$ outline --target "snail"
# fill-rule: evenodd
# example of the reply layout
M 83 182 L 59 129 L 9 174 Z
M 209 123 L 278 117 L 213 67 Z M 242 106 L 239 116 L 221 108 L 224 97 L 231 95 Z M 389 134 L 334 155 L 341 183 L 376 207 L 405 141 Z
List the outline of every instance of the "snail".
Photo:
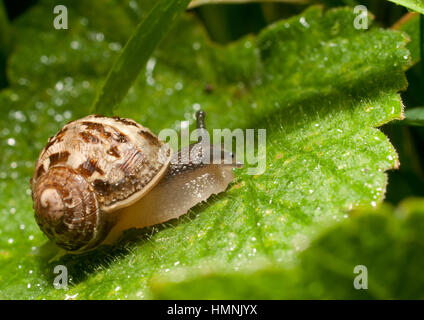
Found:
M 214 146 L 204 143 L 200 134 L 197 142 L 184 148 L 173 154 L 168 144 L 161 140 L 148 129 L 128 118 L 108 117 L 97 115 L 91 115 L 81 119 L 69 122 L 55 136 L 51 137 L 36 162 L 34 175 L 30 181 L 36 221 L 42 231 L 58 246 L 70 253 L 80 253 L 90 251 L 103 244 L 111 244 L 117 240 L 125 230 L 156 225 L 178 217 L 188 212 L 190 208 L 216 194 L 225 191 L 228 185 L 234 178 L 232 169 L 243 165 L 235 161 L 231 153 L 219 149 L 221 159 L 230 156 L 230 162 L 203 161 L 215 151 Z M 196 115 L 197 129 L 205 130 L 204 111 L 197 111 Z M 182 158 L 189 159 L 189 163 L 183 163 Z

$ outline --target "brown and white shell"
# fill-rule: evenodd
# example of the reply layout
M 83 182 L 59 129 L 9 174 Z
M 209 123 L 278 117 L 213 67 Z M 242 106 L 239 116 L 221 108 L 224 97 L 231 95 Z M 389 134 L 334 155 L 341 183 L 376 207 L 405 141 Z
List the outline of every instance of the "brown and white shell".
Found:
M 42 151 L 36 164 L 35 172 L 31 182 L 32 193 L 37 223 L 50 239 L 70 251 L 86 250 L 99 244 L 105 237 L 114 223 L 113 214 L 107 214 L 132 204 L 141 198 L 160 181 L 168 169 L 172 154 L 168 145 L 144 127 L 132 120 L 116 117 L 111 118 L 95 115 L 91 115 L 69 123 L 62 128 L 54 137 L 50 138 L 46 146 Z

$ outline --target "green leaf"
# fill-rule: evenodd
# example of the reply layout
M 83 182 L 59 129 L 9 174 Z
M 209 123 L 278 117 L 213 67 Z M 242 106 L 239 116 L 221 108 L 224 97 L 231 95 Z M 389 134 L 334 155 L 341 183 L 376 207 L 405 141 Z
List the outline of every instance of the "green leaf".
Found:
M 267 128 L 266 169 L 264 175 L 247 175 L 248 166 L 236 172 L 236 179 L 227 192 L 214 197 L 178 220 L 146 230 L 128 232 L 126 239 L 114 248 L 105 247 L 83 256 L 69 255 L 48 263 L 57 251 L 39 230 L 34 220 L 28 181 L 33 172 L 33 165 L 48 138 L 66 122 L 85 115 L 104 77 L 138 21 L 147 13 L 153 2 L 131 1 L 129 6 L 119 1 L 108 1 L 107 5 L 84 1 L 67 1 L 70 30 L 54 30 L 51 26 L 51 9 L 55 2 L 44 0 L 16 21 L 17 45 L 9 63 L 12 87 L 0 93 L 0 103 L 5 109 L 5 117 L 0 119 L 2 152 L 0 171 L 0 298 L 151 298 L 150 282 L 171 272 L 183 275 L 189 270 L 242 271 L 267 264 L 276 267 L 287 266 L 296 262 L 298 254 L 327 226 L 349 218 L 348 210 L 359 205 L 374 206 L 382 201 L 387 181 L 385 170 L 399 166 L 396 152 L 386 137 L 376 127 L 402 116 L 402 105 L 398 91 L 406 87 L 404 72 L 410 63 L 405 34 L 372 26 L 367 30 L 356 30 L 353 23 L 356 16 L 350 7 L 324 12 L 314 6 L 298 16 L 273 24 L 256 36 L 248 36 L 227 46 L 218 46 L 209 40 L 200 24 L 189 13 L 181 18 L 148 61 L 145 73 L 137 79 L 116 112 L 120 116 L 128 116 L 157 132 L 164 128 L 179 128 L 180 120 L 188 120 L 192 124 L 195 110 L 202 107 L 208 114 L 208 128 Z M 67 266 L 71 282 L 68 290 L 54 290 L 52 283 L 54 278 L 53 267 L 58 264 Z
M 107 77 L 105 83 L 99 92 L 94 104 L 93 112 L 111 115 L 115 106 L 120 103 L 137 77 L 140 71 L 146 64 L 148 59 L 158 44 L 169 30 L 177 18 L 186 8 L 190 0 L 160 0 L 137 27 L 134 33 L 128 41 L 117 60 L 114 64 Z
M 424 1 L 422 0 L 388 0 L 392 2 L 403 6 L 414 11 L 416 11 L 422 14 L 424 14 Z
M 295 4 L 303 4 L 311 2 L 312 1 L 306 0 L 192 0 L 189 5 L 189 8 L 195 8 L 201 6 L 206 5 L 233 4 L 242 4 L 254 2 L 258 3 L 259 2 L 279 2 Z
M 309 248 L 300 254 L 298 265 L 292 268 L 280 269 L 267 265 L 251 272 L 237 272 L 215 273 L 209 270 L 194 273 L 186 272 L 182 278 L 180 272 L 155 281 L 153 285 L 154 297 L 160 299 L 211 299 L 218 297 L 225 299 L 423 299 L 424 276 L 421 271 L 424 267 L 424 260 L 421 253 L 424 245 L 422 238 L 424 230 L 424 198 L 406 200 L 395 209 L 387 205 L 380 206 L 377 210 L 356 210 L 352 218 L 330 229 L 311 244 Z M 364 276 L 363 267 L 354 271 L 357 266 L 366 266 L 367 278 L 367 289 L 355 290 L 354 283 L 355 278 Z M 359 284 L 365 283 L 358 279 Z
M 409 125 L 420 126 L 424 126 L 424 107 L 416 107 L 418 108 L 408 109 L 406 112 L 406 117 L 404 121 L 406 123 Z
M 420 61 L 421 57 L 421 51 L 420 47 L 421 43 L 420 32 L 420 15 L 416 13 L 408 13 L 399 20 L 393 27 L 394 29 L 402 31 L 408 34 L 410 39 L 407 46 L 408 50 L 410 51 L 413 64 L 414 65 Z

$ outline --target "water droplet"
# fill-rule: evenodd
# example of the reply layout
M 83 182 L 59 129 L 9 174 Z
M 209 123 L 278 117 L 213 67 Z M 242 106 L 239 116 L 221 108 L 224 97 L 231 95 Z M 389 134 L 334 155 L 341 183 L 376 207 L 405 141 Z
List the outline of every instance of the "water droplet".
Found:
M 23 85 L 21 86 L 29 85 L 30 81 L 28 79 L 24 78 L 20 78 L 19 80 L 18 78 L 18 84 Z
M 309 28 L 310 25 L 309 24 L 304 17 L 301 17 L 299 20 L 299 21 L 305 28 Z
M 100 42 L 104 40 L 104 34 L 99 32 L 100 33 L 96 33 L 95 36 L 96 41 Z
M 65 119 L 69 119 L 73 116 L 72 115 L 71 111 L 65 111 L 63 115 L 63 116 Z
M 138 10 L 139 7 L 137 2 L 133 0 L 132 0 L 129 2 L 129 6 L 134 10 Z
M 201 105 L 198 103 L 194 103 L 192 106 L 193 110 L 195 111 L 199 111 L 201 109 Z
M 63 116 L 60 114 L 56 114 L 54 118 L 55 120 L 55 121 L 59 122 L 63 121 Z
M 87 26 L 88 24 L 88 19 L 86 17 L 82 17 L 80 20 L 80 24 L 84 26 Z
M 7 144 L 10 146 L 15 146 L 16 142 L 14 138 L 10 138 L 7 140 Z
M 57 97 L 54 99 L 54 103 L 58 106 L 61 106 L 63 104 L 63 100 L 59 97 Z
M 182 90 L 183 86 L 184 85 L 180 82 L 177 82 L 174 87 L 176 91 Z
M 49 60 L 50 59 L 46 56 L 44 55 L 43 54 L 40 58 L 41 63 L 46 64 L 48 64 Z
M 81 45 L 79 41 L 73 41 L 70 43 L 70 47 L 75 50 L 79 50 L 81 47 Z
M 146 65 L 146 69 L 148 72 L 152 72 L 154 68 L 156 63 L 156 59 L 153 57 L 151 57 L 148 61 Z
M 117 51 L 121 50 L 122 46 L 121 44 L 116 42 L 113 42 L 109 44 L 109 49 L 111 49 L 113 51 Z
M 61 91 L 64 87 L 63 83 L 60 81 L 58 81 L 55 86 L 55 87 L 57 91 Z

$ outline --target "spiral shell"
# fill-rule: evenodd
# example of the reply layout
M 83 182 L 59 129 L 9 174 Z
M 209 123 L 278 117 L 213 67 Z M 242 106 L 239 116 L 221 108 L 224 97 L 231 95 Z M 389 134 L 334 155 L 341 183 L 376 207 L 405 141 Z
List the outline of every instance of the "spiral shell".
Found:
M 160 181 L 168 168 L 171 157 L 171 150 L 168 145 L 161 141 L 146 128 L 132 120 L 116 117 L 112 118 L 95 115 L 91 115 L 69 123 L 62 128 L 54 137 L 50 138 L 46 146 L 42 151 L 36 164 L 35 172 L 31 182 L 32 193 L 37 222 L 50 239 L 68 250 L 84 250 L 95 245 L 104 238 L 114 221 L 113 212 L 119 209 L 130 205 L 141 198 Z

